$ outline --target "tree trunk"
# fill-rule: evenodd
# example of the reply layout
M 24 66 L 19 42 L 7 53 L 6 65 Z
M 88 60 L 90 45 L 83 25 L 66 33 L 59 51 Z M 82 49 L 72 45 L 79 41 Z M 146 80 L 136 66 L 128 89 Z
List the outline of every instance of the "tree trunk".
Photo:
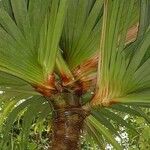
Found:
M 80 136 L 81 134 L 84 121 L 85 117 L 86 119 L 87 114 L 82 108 L 79 103 L 79 98 L 70 94 L 66 96 L 66 94 L 58 97 L 58 94 L 57 97 L 52 101 L 52 105 L 54 109 L 52 125 L 52 141 L 50 150 L 80 150 Z
M 81 149 L 79 147 L 80 135 L 85 117 L 83 114 L 82 110 L 76 109 L 72 109 L 68 110 L 65 110 L 61 112 L 57 112 L 57 115 L 54 117 L 53 122 L 53 126 L 52 143 L 52 150 L 77 150 Z

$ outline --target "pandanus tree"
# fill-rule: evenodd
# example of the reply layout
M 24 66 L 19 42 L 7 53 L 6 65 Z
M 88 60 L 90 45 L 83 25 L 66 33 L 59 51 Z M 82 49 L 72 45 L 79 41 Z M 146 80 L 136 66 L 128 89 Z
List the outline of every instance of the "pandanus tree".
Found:
M 52 119 L 48 121 L 51 127 L 51 140 L 50 149 L 55 150 L 73 150 L 80 149 L 80 140 L 81 133 L 85 133 L 87 139 L 95 140 L 101 149 L 105 149 L 105 143 L 110 143 L 115 149 L 119 150 L 123 149 L 119 143 L 114 138 L 121 135 L 117 132 L 120 125 L 121 126 L 131 129 L 136 133 L 136 130 L 119 115 L 123 113 L 144 117 L 149 124 L 150 118 L 142 111 L 142 107 L 149 107 L 150 99 L 150 20 L 149 11 L 150 13 L 150 4 L 149 0 L 56 0 L 0 0 L 0 89 L 1 93 L 0 98 L 0 130 L 3 135 L 1 139 L 1 149 L 12 149 L 10 131 L 14 123 L 18 118 L 22 118 L 21 129 L 21 142 L 20 144 L 21 150 L 28 150 L 28 139 L 33 121 L 37 120 L 37 123 L 42 122 L 49 114 Z

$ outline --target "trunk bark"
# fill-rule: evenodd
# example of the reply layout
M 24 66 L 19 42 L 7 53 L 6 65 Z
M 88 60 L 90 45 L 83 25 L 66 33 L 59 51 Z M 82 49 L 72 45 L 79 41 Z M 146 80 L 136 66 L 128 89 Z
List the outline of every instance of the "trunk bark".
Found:
M 59 96 L 57 95 L 51 102 L 52 105 L 54 109 L 53 115 L 52 128 L 52 137 L 51 148 L 48 150 L 80 150 L 80 136 L 81 134 L 84 121 L 87 115 L 86 111 L 82 109 L 82 108 L 79 101 L 80 101 L 78 97 L 68 93 Z
M 59 112 L 56 113 L 58 114 L 54 117 L 53 121 L 53 125 L 52 142 L 52 150 L 79 150 L 80 148 L 80 135 L 82 130 L 83 124 L 85 117 L 83 111 L 79 109 L 77 109 L 73 108 L 75 109 L 66 110 Z

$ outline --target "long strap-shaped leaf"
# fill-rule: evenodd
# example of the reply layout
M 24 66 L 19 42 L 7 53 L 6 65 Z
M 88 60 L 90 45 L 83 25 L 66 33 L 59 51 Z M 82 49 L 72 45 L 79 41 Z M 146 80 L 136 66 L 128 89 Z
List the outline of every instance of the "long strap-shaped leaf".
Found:
M 43 41 L 40 41 L 44 44 L 41 44 L 46 46 L 39 49 L 39 61 L 42 65 L 44 69 L 45 75 L 46 76 L 53 73 L 53 71 L 55 64 L 56 57 L 57 55 L 58 45 L 60 38 L 63 26 L 63 25 L 65 18 L 65 14 L 67 10 L 68 2 L 68 0 L 52 0 L 51 8 L 46 20 L 45 25 L 43 32 L 46 34 L 41 36 L 46 36 Z
M 87 133 L 86 138 L 87 142 L 91 144 L 89 145 L 91 145 L 93 149 L 95 146 L 94 140 L 98 145 L 100 147 L 98 148 L 105 149 L 105 144 L 103 136 L 102 137 L 101 133 L 97 132 L 97 131 L 92 124 L 87 121 L 85 122 L 86 126 L 86 129 Z
M 41 29 L 41 27 L 43 23 L 48 10 L 51 4 L 51 0 L 29 0 L 28 5 L 28 12 L 30 23 L 31 29 L 33 40 L 35 47 L 36 50 L 39 45 L 40 35 L 39 37 L 39 32 Z
M 5 9 L 9 14 L 12 18 L 13 17 L 12 8 L 11 9 L 11 4 L 10 0 L 1 0 L 0 2 L 2 6 L 1 7 Z
M 22 137 L 21 135 L 22 139 L 20 144 L 22 147 L 22 149 L 27 147 L 29 139 L 28 141 L 28 137 L 30 133 L 30 129 L 34 120 L 38 115 L 40 111 L 41 107 L 42 108 L 43 99 L 42 97 L 40 98 L 35 102 L 30 104 L 27 109 L 23 115 L 25 116 L 23 116 L 22 125 Z M 45 115 L 47 115 L 46 113 Z
M 93 99 L 92 104 L 109 105 L 116 102 L 130 102 L 130 101 L 135 103 L 139 101 L 140 102 L 149 102 L 150 96 L 149 98 L 148 91 L 144 88 L 149 88 L 150 83 L 149 76 L 149 66 L 146 71 L 144 69 L 149 63 L 149 57 L 147 60 L 143 60 L 145 55 L 147 52 L 150 45 L 149 40 L 150 42 L 150 30 L 147 25 L 146 31 L 143 36 L 132 45 L 129 49 L 133 55 L 128 55 L 128 58 L 125 57 L 124 51 L 126 44 L 126 37 L 127 33 L 130 23 L 130 19 L 132 15 L 132 11 L 135 1 L 130 0 L 128 4 L 126 1 L 113 0 L 104 0 L 104 6 L 103 23 L 101 39 L 100 48 L 100 56 L 98 69 L 97 82 L 97 88 L 95 97 Z M 144 73 L 141 77 L 140 73 L 143 69 Z M 121 20 L 121 15 L 123 17 Z M 140 95 L 142 94 L 143 98 Z
M 105 137 L 108 141 L 109 142 L 114 146 L 115 149 L 116 147 L 116 150 L 121 150 L 122 149 L 120 145 L 118 145 L 120 144 L 116 142 L 116 141 L 109 131 L 96 119 L 92 116 L 89 116 L 87 119 L 88 122 L 92 124 L 97 131 L 98 132 L 104 135 Z
M 25 0 L 11 0 L 11 4 L 12 6 L 13 12 L 17 25 L 23 33 L 25 37 L 28 42 L 29 45 L 32 49 L 30 50 L 33 50 L 33 46 L 32 47 L 33 43 L 32 45 L 33 41 L 33 38 L 31 33 L 31 29 L 29 17 L 27 8 L 27 4 Z
M 117 136 L 120 136 L 117 131 L 117 130 L 110 121 L 109 118 L 105 118 L 108 117 L 104 114 L 102 114 L 102 111 L 101 111 L 95 110 L 97 111 L 92 111 L 92 116 L 94 117 L 102 124 L 107 128 L 109 129 L 111 133 Z M 100 114 L 102 115 L 99 115 Z
M 140 18 L 140 23 L 138 36 L 140 39 L 141 35 L 142 37 L 145 32 L 146 32 L 148 25 L 149 27 L 150 21 L 150 1 L 148 0 L 141 0 L 140 6 L 141 4 L 140 15 L 141 13 Z
M 29 106 L 31 105 L 29 104 L 36 102 L 33 100 L 37 100 L 38 97 L 32 97 L 34 98 L 27 99 L 27 100 L 23 102 L 19 105 L 16 107 L 14 107 L 14 108 L 9 115 L 8 114 L 6 126 L 3 127 L 5 128 L 3 128 L 5 132 L 4 131 L 4 136 L 6 140 L 5 142 L 4 140 L 4 144 L 6 141 L 6 144 L 9 138 L 9 134 L 8 133 L 10 130 L 14 122 L 20 113 L 24 110 Z
M 64 52 L 65 57 L 67 62 L 71 69 L 74 68 L 82 63 L 86 60 L 93 56 L 96 52 L 98 48 L 100 33 L 101 18 L 103 2 L 102 0 L 88 1 L 90 0 L 70 0 L 65 22 L 62 36 L 61 41 L 61 48 Z
M 121 91 L 120 85 L 118 85 L 118 81 L 121 81 L 121 79 L 124 74 L 125 70 L 121 69 L 125 67 L 125 59 L 123 55 L 122 56 L 122 51 L 125 46 L 125 38 L 130 21 L 132 10 L 134 3 L 134 1 L 129 1 L 129 3 L 124 2 L 126 1 L 114 0 L 115 1 L 109 0 L 105 0 L 104 3 L 104 7 L 103 22 L 101 39 L 100 46 L 100 56 L 98 69 L 97 82 L 97 93 L 95 98 L 95 102 L 93 99 L 93 103 L 96 103 L 96 101 L 105 101 L 107 104 L 107 99 L 114 96 L 119 95 Z M 122 22 L 124 22 L 124 23 L 122 27 Z M 123 19 L 120 18 L 122 17 Z

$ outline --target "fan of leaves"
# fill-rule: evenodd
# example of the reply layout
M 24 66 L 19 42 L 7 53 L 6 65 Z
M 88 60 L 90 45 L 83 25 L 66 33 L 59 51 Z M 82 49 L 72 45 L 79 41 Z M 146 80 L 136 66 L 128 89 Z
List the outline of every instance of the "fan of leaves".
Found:
M 46 117 L 52 113 L 52 109 L 41 94 L 41 90 L 39 87 L 43 87 L 47 90 L 52 90 L 56 87 L 53 81 L 54 74 L 57 81 L 61 81 L 63 85 L 66 89 L 79 82 L 84 90 L 82 94 L 81 102 L 84 108 L 91 107 L 91 114 L 85 121 L 85 130 L 88 136 L 86 136 L 88 141 L 94 140 L 98 143 L 99 147 L 104 148 L 106 143 L 111 143 L 117 150 L 122 148 L 114 138 L 119 135 L 118 131 L 120 125 L 132 129 L 136 135 L 135 129 L 127 122 L 123 120 L 119 112 L 144 117 L 149 124 L 150 118 L 142 111 L 140 107 L 150 107 L 150 71 L 149 67 L 150 63 L 150 2 L 147 0 L 116 0 L 26 0 L 0 0 L 0 89 L 1 93 L 0 98 L 0 131 L 3 136 L 0 143 L 3 150 L 12 148 L 11 140 L 10 131 L 15 121 L 22 118 L 21 131 L 21 150 L 28 148 L 28 137 L 30 132 L 30 128 L 35 120 L 42 122 Z M 132 26 L 138 25 L 138 33 L 136 37 L 136 32 L 132 33 Z M 36 86 L 39 90 L 34 90 Z

